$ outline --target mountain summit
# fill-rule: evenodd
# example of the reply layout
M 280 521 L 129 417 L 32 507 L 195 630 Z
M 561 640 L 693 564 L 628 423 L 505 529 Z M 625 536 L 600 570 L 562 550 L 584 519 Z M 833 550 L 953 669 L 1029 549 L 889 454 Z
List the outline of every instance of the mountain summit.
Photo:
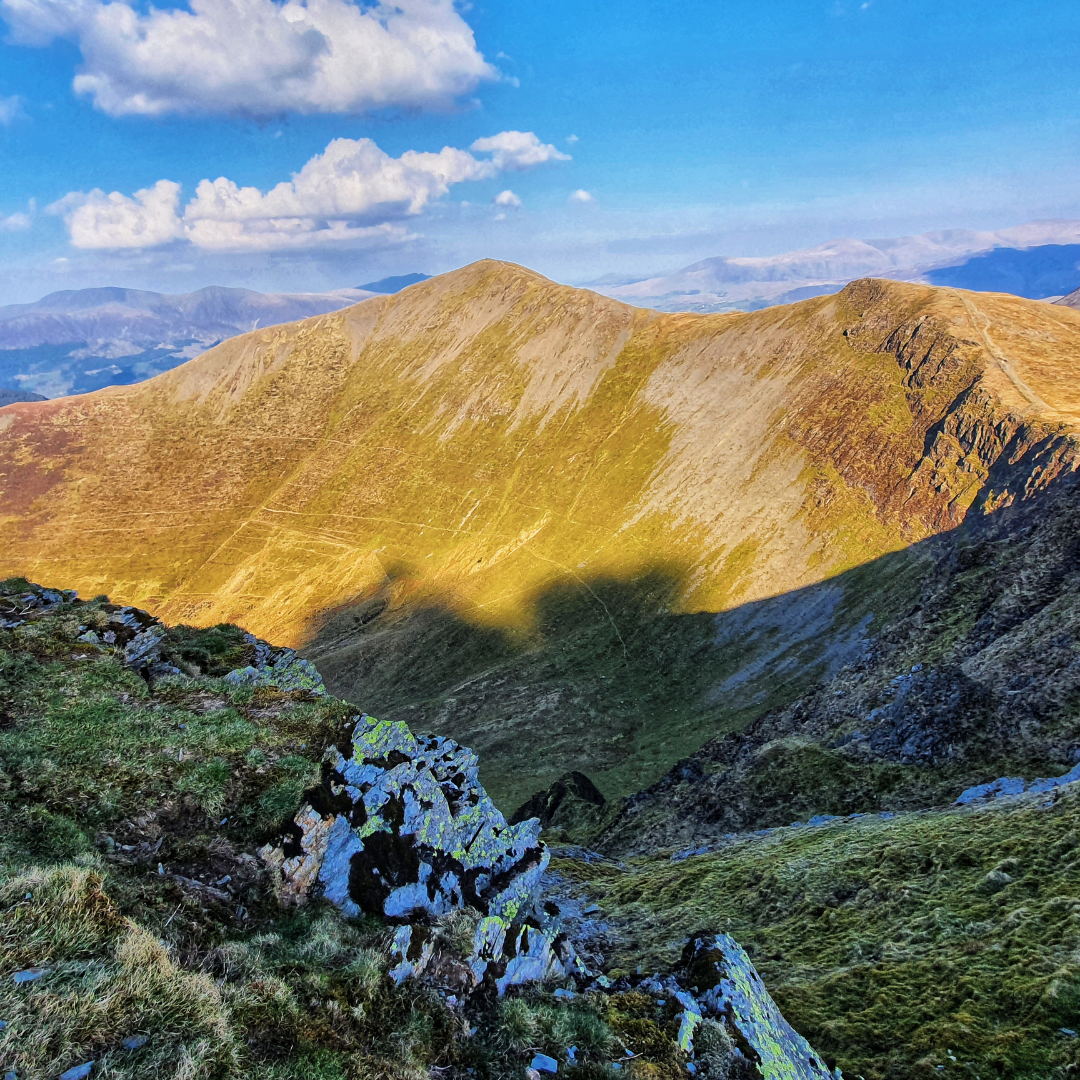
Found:
M 1080 414 L 1080 312 L 1012 297 L 861 279 L 836 295 L 742 315 L 661 314 L 553 283 L 523 268 L 488 260 L 328 315 L 248 333 L 148 382 L 73 398 L 9 406 L 0 413 L 0 568 L 94 595 L 103 591 L 172 619 L 204 625 L 235 620 L 262 637 L 308 648 L 332 689 L 459 738 L 480 752 L 490 792 L 510 808 L 565 771 L 580 767 L 611 794 L 637 790 L 725 725 L 740 724 L 858 652 L 869 628 L 910 597 L 902 575 L 862 569 L 976 516 L 1024 502 L 1076 468 Z

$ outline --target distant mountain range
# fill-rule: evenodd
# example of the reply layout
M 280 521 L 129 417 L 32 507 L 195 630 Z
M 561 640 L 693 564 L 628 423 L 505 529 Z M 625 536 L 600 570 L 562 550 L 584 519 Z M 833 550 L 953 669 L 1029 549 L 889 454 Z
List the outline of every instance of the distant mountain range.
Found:
M 51 397 L 87 392 L 109 385 L 131 384 L 170 369 L 230 337 L 261 327 L 290 322 L 338 310 L 374 295 L 395 292 L 425 275 L 412 275 L 369 283 L 364 287 L 322 293 L 266 294 L 245 289 L 211 286 L 188 294 L 168 294 L 121 288 L 97 288 L 53 293 L 38 302 L 0 307 L 0 386 Z
M 430 275 L 419 273 L 414 273 L 406 275 L 392 276 L 359 286 L 360 290 L 372 293 L 383 294 L 394 294 L 407 287 L 430 279 Z
M 759 309 L 838 291 L 853 279 L 872 277 L 1013 294 L 1032 299 L 1057 298 L 1080 287 L 1080 221 L 1060 220 L 1035 222 L 998 232 L 952 230 L 886 240 L 836 240 L 807 249 L 764 258 L 709 258 L 668 275 L 636 280 L 602 278 L 588 286 L 605 295 L 658 310 L 710 312 Z

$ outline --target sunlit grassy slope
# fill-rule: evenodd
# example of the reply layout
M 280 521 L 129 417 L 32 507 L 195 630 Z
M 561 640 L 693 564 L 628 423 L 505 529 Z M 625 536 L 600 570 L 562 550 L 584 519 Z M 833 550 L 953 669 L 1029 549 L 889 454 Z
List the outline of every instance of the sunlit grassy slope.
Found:
M 276 641 L 307 644 L 336 692 L 461 738 L 481 752 L 487 784 L 504 806 L 519 800 L 569 767 L 584 767 L 610 794 L 635 790 L 725 725 L 738 725 L 841 659 L 885 610 L 904 603 L 919 566 L 901 564 L 889 581 L 835 576 L 1024 495 L 1072 465 L 1080 392 L 1080 312 L 1014 299 L 882 282 L 857 282 L 838 295 L 745 315 L 695 316 L 645 312 L 502 263 L 484 262 L 332 315 L 245 335 L 145 384 L 0 411 L 0 570 L 141 604 L 169 618 L 207 625 L 230 619 Z

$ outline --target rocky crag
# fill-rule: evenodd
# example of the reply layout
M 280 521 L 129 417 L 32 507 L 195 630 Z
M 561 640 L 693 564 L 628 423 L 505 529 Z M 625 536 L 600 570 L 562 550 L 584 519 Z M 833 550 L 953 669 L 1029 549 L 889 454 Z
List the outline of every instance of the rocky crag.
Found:
M 679 763 L 657 783 L 609 811 L 605 820 L 582 821 L 575 831 L 608 852 L 647 851 L 659 846 L 708 842 L 729 833 L 791 824 L 818 816 L 909 810 L 950 803 L 968 788 L 1005 776 L 1036 778 L 1065 774 L 1080 761 L 1080 601 L 1080 487 L 1070 474 L 1038 497 L 991 515 L 985 515 L 905 556 L 926 560 L 921 585 L 900 617 L 863 639 L 861 650 L 831 678 L 814 685 L 794 703 L 767 713 L 743 731 L 719 736 Z

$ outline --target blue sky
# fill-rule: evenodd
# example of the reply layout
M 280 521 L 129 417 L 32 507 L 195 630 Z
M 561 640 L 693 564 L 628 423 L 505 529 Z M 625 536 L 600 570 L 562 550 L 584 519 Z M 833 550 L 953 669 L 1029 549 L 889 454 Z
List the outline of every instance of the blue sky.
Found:
M 953 227 L 997 229 L 1044 217 L 1080 217 L 1080 6 L 1073 0 L 1025 3 L 822 0 L 550 2 L 401 0 L 394 9 L 347 0 L 194 0 L 155 5 L 91 0 L 0 0 L 0 161 L 0 302 L 32 299 L 52 289 L 110 284 L 174 291 L 213 283 L 293 290 L 344 287 L 396 272 L 439 272 L 484 256 L 512 259 L 565 281 L 668 271 L 708 255 L 765 255 L 842 236 L 877 237 Z

